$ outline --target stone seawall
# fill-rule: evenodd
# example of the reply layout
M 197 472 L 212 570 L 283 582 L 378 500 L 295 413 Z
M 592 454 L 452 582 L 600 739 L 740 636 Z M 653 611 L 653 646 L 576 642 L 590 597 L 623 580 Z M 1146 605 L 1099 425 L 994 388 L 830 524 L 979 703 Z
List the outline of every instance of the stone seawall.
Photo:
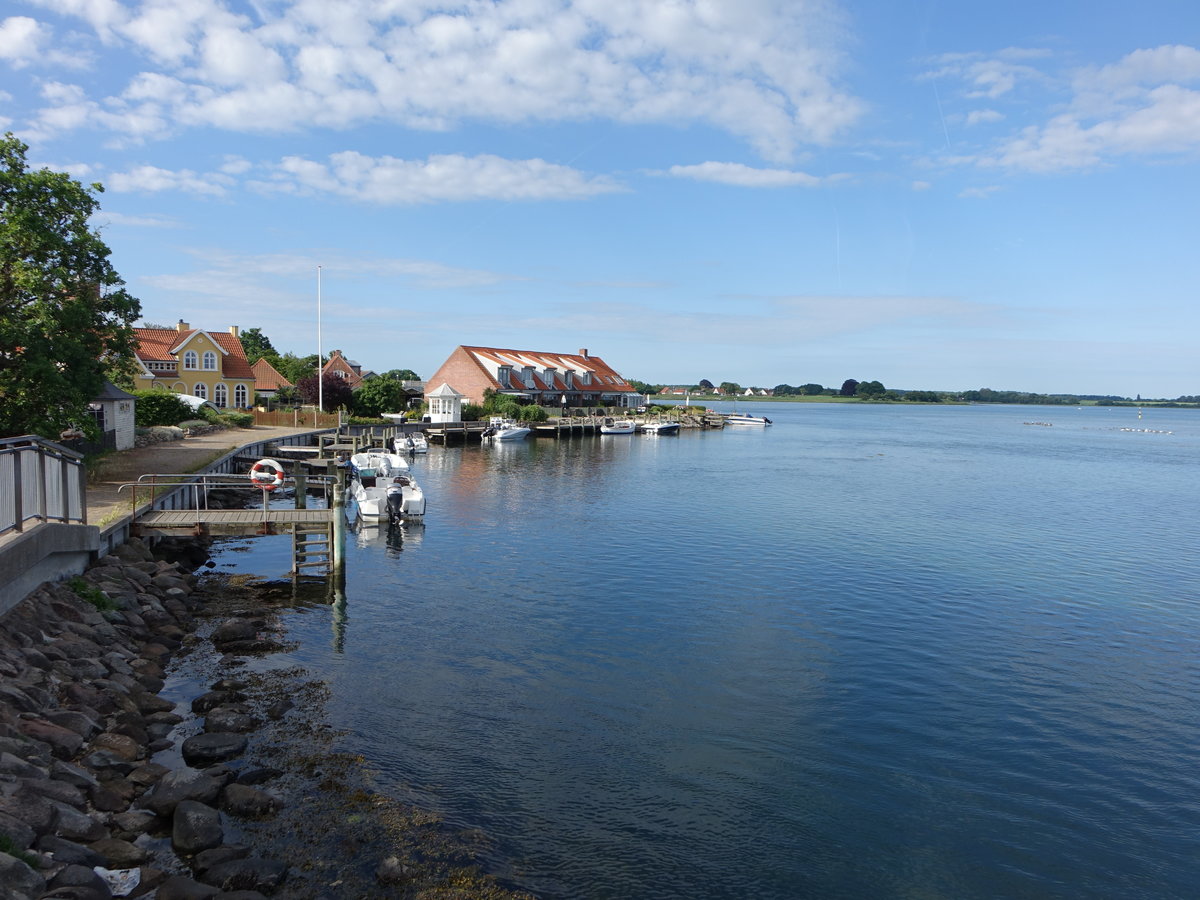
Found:
M 435 816 L 374 792 L 359 759 L 340 750 L 324 715 L 325 685 L 300 669 L 270 665 L 271 654 L 286 647 L 276 602 L 255 583 L 191 574 L 194 565 L 163 561 L 134 539 L 70 582 L 44 585 L 0 620 L 0 899 L 150 897 L 158 900 L 351 897 L 527 897 L 480 873 L 476 860 L 489 849 L 481 834 L 448 830 Z

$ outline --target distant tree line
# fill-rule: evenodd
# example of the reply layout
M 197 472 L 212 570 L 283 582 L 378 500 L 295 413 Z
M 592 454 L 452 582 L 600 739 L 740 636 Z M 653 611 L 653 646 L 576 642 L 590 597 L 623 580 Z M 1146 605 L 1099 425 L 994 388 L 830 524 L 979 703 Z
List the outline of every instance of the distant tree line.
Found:
M 844 381 L 840 387 L 827 387 L 818 383 L 806 383 L 798 386 L 784 383 L 776 385 L 770 392 L 777 397 L 802 396 L 817 396 L 844 397 L 872 401 L 933 403 L 950 402 L 1043 405 L 1077 405 L 1088 402 L 1103 406 L 1134 406 L 1151 401 L 1159 406 L 1184 408 L 1200 406 L 1200 396 L 1181 396 L 1173 400 L 1145 401 L 1139 395 L 1136 399 L 1107 395 L 1049 394 L 1015 391 L 1002 391 L 985 388 L 975 390 L 949 391 L 890 389 L 877 380 L 860 380 L 851 378 Z M 706 379 L 685 389 L 699 394 L 719 392 L 728 395 L 741 395 L 745 390 L 735 382 L 721 382 L 719 388 Z M 660 393 L 668 386 L 630 381 L 640 392 L 650 394 Z M 753 388 L 755 394 L 761 389 Z

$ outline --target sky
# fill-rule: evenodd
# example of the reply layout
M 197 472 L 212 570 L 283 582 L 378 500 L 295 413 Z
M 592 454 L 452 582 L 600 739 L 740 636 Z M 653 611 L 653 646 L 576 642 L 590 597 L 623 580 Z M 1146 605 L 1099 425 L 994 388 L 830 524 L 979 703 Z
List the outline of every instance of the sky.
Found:
M 407 367 L 428 378 L 459 344 L 571 353 L 587 347 L 627 378 L 657 383 L 736 382 L 744 387 L 873 380 L 898 389 L 980 389 L 1154 397 L 1200 394 L 1199 250 L 1200 4 L 1192 0 L 1008 0 L 1002 3 L 936 0 L 463 0 L 0 0 L 0 127 L 29 144 L 28 161 L 105 186 L 95 223 L 148 323 L 218 329 L 260 327 L 280 352 L 341 351 L 375 372 Z

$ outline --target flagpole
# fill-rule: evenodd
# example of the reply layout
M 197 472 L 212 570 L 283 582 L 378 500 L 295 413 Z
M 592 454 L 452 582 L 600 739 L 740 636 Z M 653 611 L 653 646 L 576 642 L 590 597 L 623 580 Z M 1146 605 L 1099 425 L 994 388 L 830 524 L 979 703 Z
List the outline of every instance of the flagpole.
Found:
M 321 283 L 322 267 L 318 264 L 317 269 L 317 323 L 318 357 L 317 367 L 318 385 L 318 409 L 319 413 L 323 412 L 323 380 L 321 324 Z

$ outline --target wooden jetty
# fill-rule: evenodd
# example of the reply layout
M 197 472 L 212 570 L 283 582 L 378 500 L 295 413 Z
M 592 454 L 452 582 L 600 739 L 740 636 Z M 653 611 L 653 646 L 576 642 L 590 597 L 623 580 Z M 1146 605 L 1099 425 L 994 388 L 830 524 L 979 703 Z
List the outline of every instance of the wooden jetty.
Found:
M 272 507 L 265 502 L 261 509 L 212 509 L 207 506 L 208 491 L 214 488 L 234 488 L 244 490 L 252 486 L 249 480 L 227 475 L 219 482 L 211 481 L 208 476 L 153 475 L 143 475 L 139 481 L 128 486 L 134 489 L 134 512 L 130 532 L 140 537 L 193 536 L 253 536 L 290 534 L 292 538 L 293 575 L 304 574 L 307 569 L 319 569 L 333 576 L 339 584 L 344 583 L 345 486 L 340 475 L 320 476 L 298 474 L 293 478 L 296 508 Z M 137 490 L 149 488 L 152 492 L 167 479 L 195 478 L 192 505 L 188 508 L 154 509 L 148 506 L 137 509 Z M 330 488 L 330 501 L 325 508 L 307 509 L 307 488 L 313 483 Z M 264 502 L 268 495 L 264 490 Z

